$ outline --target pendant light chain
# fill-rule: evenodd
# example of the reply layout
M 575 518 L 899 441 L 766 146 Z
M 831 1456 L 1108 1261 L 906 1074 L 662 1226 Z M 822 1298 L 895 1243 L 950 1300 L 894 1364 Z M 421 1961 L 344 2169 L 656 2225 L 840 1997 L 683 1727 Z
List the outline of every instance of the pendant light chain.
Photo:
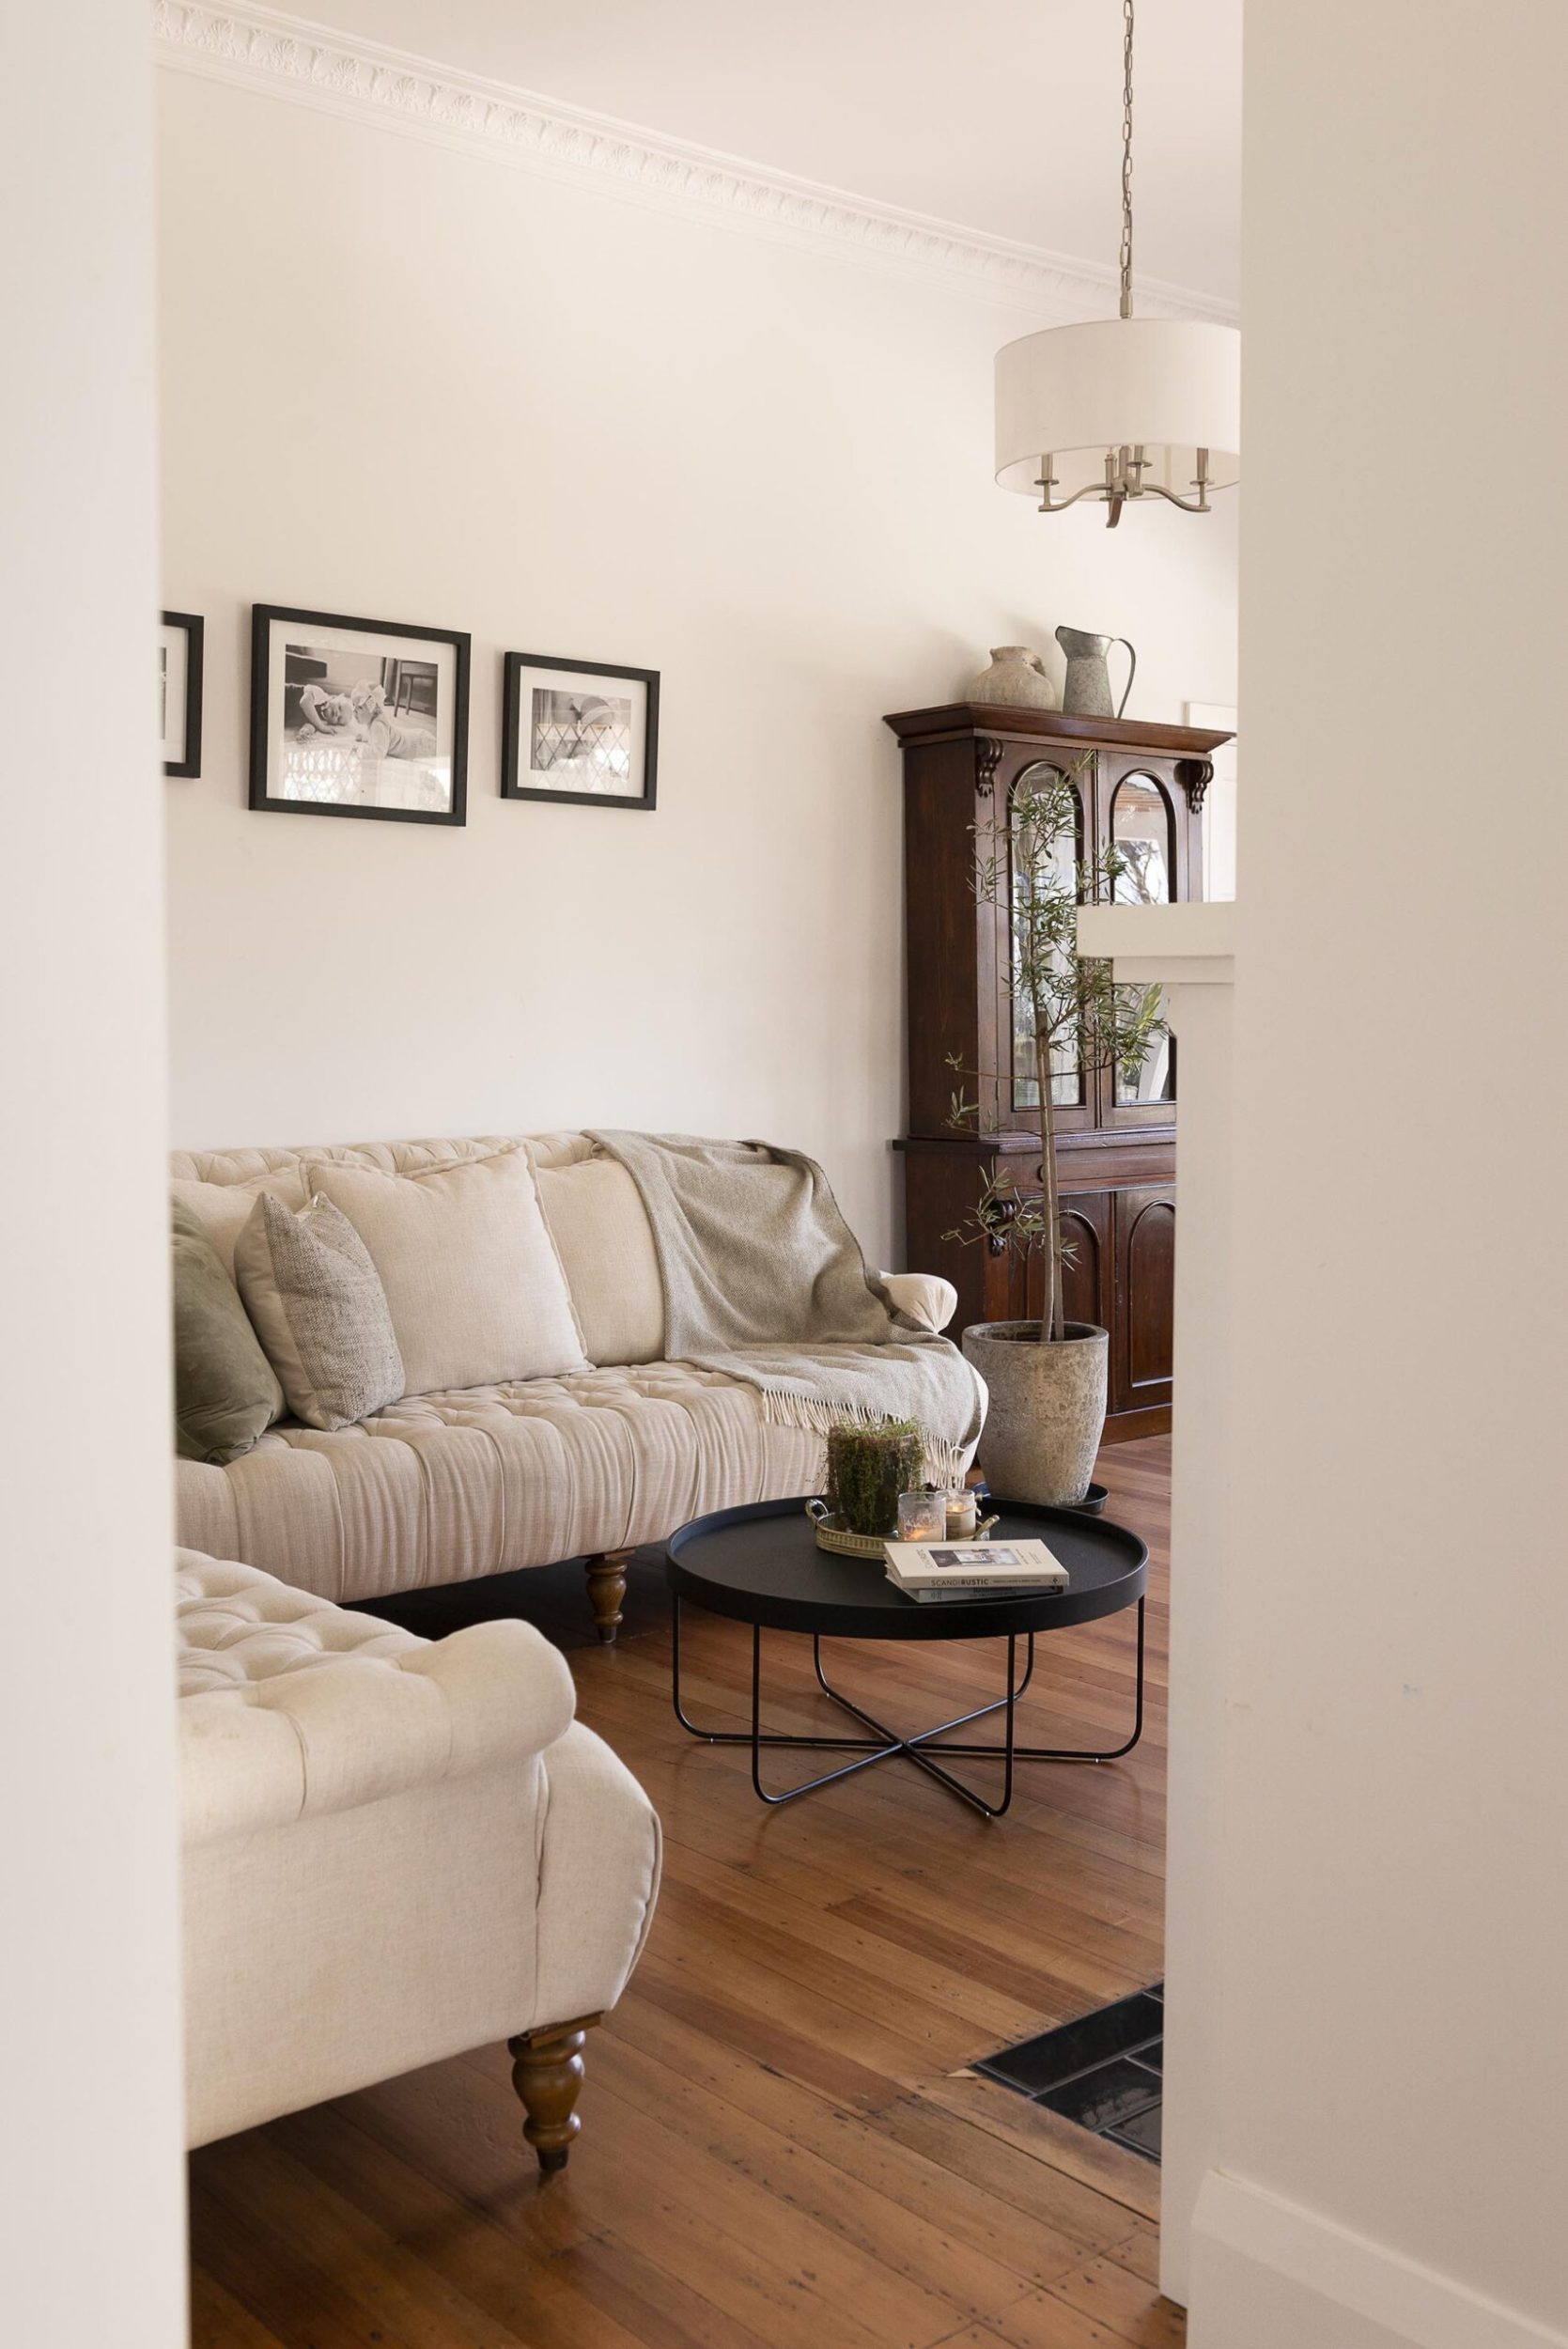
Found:
M 1120 250 L 1120 317 L 1126 320 L 1133 316 L 1132 279 L 1132 134 L 1134 0 L 1124 0 L 1124 91 L 1122 187 L 1122 229 Z

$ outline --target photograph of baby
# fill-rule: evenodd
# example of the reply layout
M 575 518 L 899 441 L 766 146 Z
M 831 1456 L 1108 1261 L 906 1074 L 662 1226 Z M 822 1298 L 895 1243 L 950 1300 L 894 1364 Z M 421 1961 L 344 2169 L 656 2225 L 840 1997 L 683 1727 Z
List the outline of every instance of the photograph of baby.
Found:
M 659 677 L 656 671 L 508 652 L 505 657 L 502 789 L 504 798 L 652 810 L 656 799 Z
M 253 804 L 321 812 L 397 816 L 415 820 L 461 822 L 461 714 L 468 641 L 257 606 L 255 631 L 258 672 L 253 713 Z
M 362 800 L 365 804 L 437 808 L 446 802 L 449 779 L 441 763 L 436 725 L 439 699 L 437 664 L 429 661 L 388 658 L 369 649 L 348 649 L 306 642 L 289 642 L 286 645 L 284 796 Z
M 536 687 L 532 694 L 532 770 L 550 774 L 561 788 L 585 792 L 624 794 L 630 791 L 633 705 L 630 696 Z

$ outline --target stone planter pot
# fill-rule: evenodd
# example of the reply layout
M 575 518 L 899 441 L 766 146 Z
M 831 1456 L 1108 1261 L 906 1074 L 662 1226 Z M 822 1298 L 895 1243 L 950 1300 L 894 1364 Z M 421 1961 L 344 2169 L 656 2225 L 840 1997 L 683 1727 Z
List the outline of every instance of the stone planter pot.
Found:
M 1093 1325 L 1068 1321 L 1064 1340 L 1040 1345 L 1037 1320 L 975 1324 L 963 1331 L 962 1349 L 986 1382 L 990 1402 L 980 1447 L 980 1460 L 992 1492 L 1001 1499 L 1074 1506 L 1087 1495 L 1106 1415 L 1109 1332 Z

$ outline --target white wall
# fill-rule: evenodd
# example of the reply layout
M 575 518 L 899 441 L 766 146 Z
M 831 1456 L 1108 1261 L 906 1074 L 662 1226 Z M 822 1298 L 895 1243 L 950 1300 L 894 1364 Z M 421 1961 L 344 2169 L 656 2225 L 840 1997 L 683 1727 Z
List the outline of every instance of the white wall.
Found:
M 1250 0 L 1247 39 L 1247 472 L 1242 672 L 1247 737 L 1238 917 L 1232 1607 L 1222 1932 L 1225 2016 L 1220 2155 L 1199 2208 L 1192 2349 L 1385 2349 L 1395 2341 L 1484 2349 L 1568 2338 L 1560 2188 L 1568 2170 L 1563 1793 L 1568 1781 L 1562 1413 L 1567 1312 L 1558 1187 L 1567 1153 L 1562 1023 L 1568 822 L 1554 686 L 1564 646 L 1564 187 L 1560 111 L 1568 33 L 1560 8 L 1506 0 L 1478 23 L 1462 0 L 1369 9 L 1363 0 Z
M 1141 652 L 1135 713 L 1179 718 L 1186 699 L 1234 700 L 1234 506 L 1210 521 L 1139 513 L 1110 537 L 1087 512 L 1052 523 L 990 485 L 990 360 L 1031 319 L 986 298 L 541 177 L 233 87 L 169 72 L 163 79 L 165 600 L 209 620 L 205 774 L 169 785 L 174 1138 L 183 1146 L 603 1123 L 765 1134 L 819 1154 L 873 1252 L 895 1249 L 893 1159 L 902 1090 L 898 754 L 880 713 L 949 698 L 1001 641 L 1050 642 L 1059 620 L 1126 633 Z M 248 607 L 253 599 L 472 630 L 475 641 L 468 827 L 462 832 L 245 812 L 243 765 Z M 657 814 L 503 804 L 495 793 L 501 649 L 658 666 L 664 682 Z
M 171 2349 L 183 2335 L 182 2173 L 168 1505 L 167 1250 L 161 896 L 161 780 L 154 763 L 151 651 L 155 607 L 151 103 L 144 17 L 116 0 L 66 0 L 8 17 L 0 105 L 0 303 L 8 333 L 0 393 L 0 607 L 8 677 L 6 848 L 0 865 L 0 1000 L 5 1005 L 5 1081 L 0 1095 L 0 1549 L 6 1566 L 6 1672 L 0 1727 L 0 2336 L 27 2349 Z

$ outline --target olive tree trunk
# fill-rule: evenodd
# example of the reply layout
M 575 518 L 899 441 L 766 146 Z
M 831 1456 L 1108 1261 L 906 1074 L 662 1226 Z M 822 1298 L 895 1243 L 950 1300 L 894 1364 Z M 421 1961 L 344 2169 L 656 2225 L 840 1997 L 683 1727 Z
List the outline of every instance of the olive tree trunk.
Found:
M 1047 1228 L 1045 1256 L 1045 1283 L 1039 1340 L 1042 1344 L 1064 1338 L 1061 1227 L 1050 1047 L 1048 1038 L 1042 1040 L 1037 1016 L 1035 1050 L 1039 1109 L 1038 1119 L 1042 1151 L 1041 1176 Z

